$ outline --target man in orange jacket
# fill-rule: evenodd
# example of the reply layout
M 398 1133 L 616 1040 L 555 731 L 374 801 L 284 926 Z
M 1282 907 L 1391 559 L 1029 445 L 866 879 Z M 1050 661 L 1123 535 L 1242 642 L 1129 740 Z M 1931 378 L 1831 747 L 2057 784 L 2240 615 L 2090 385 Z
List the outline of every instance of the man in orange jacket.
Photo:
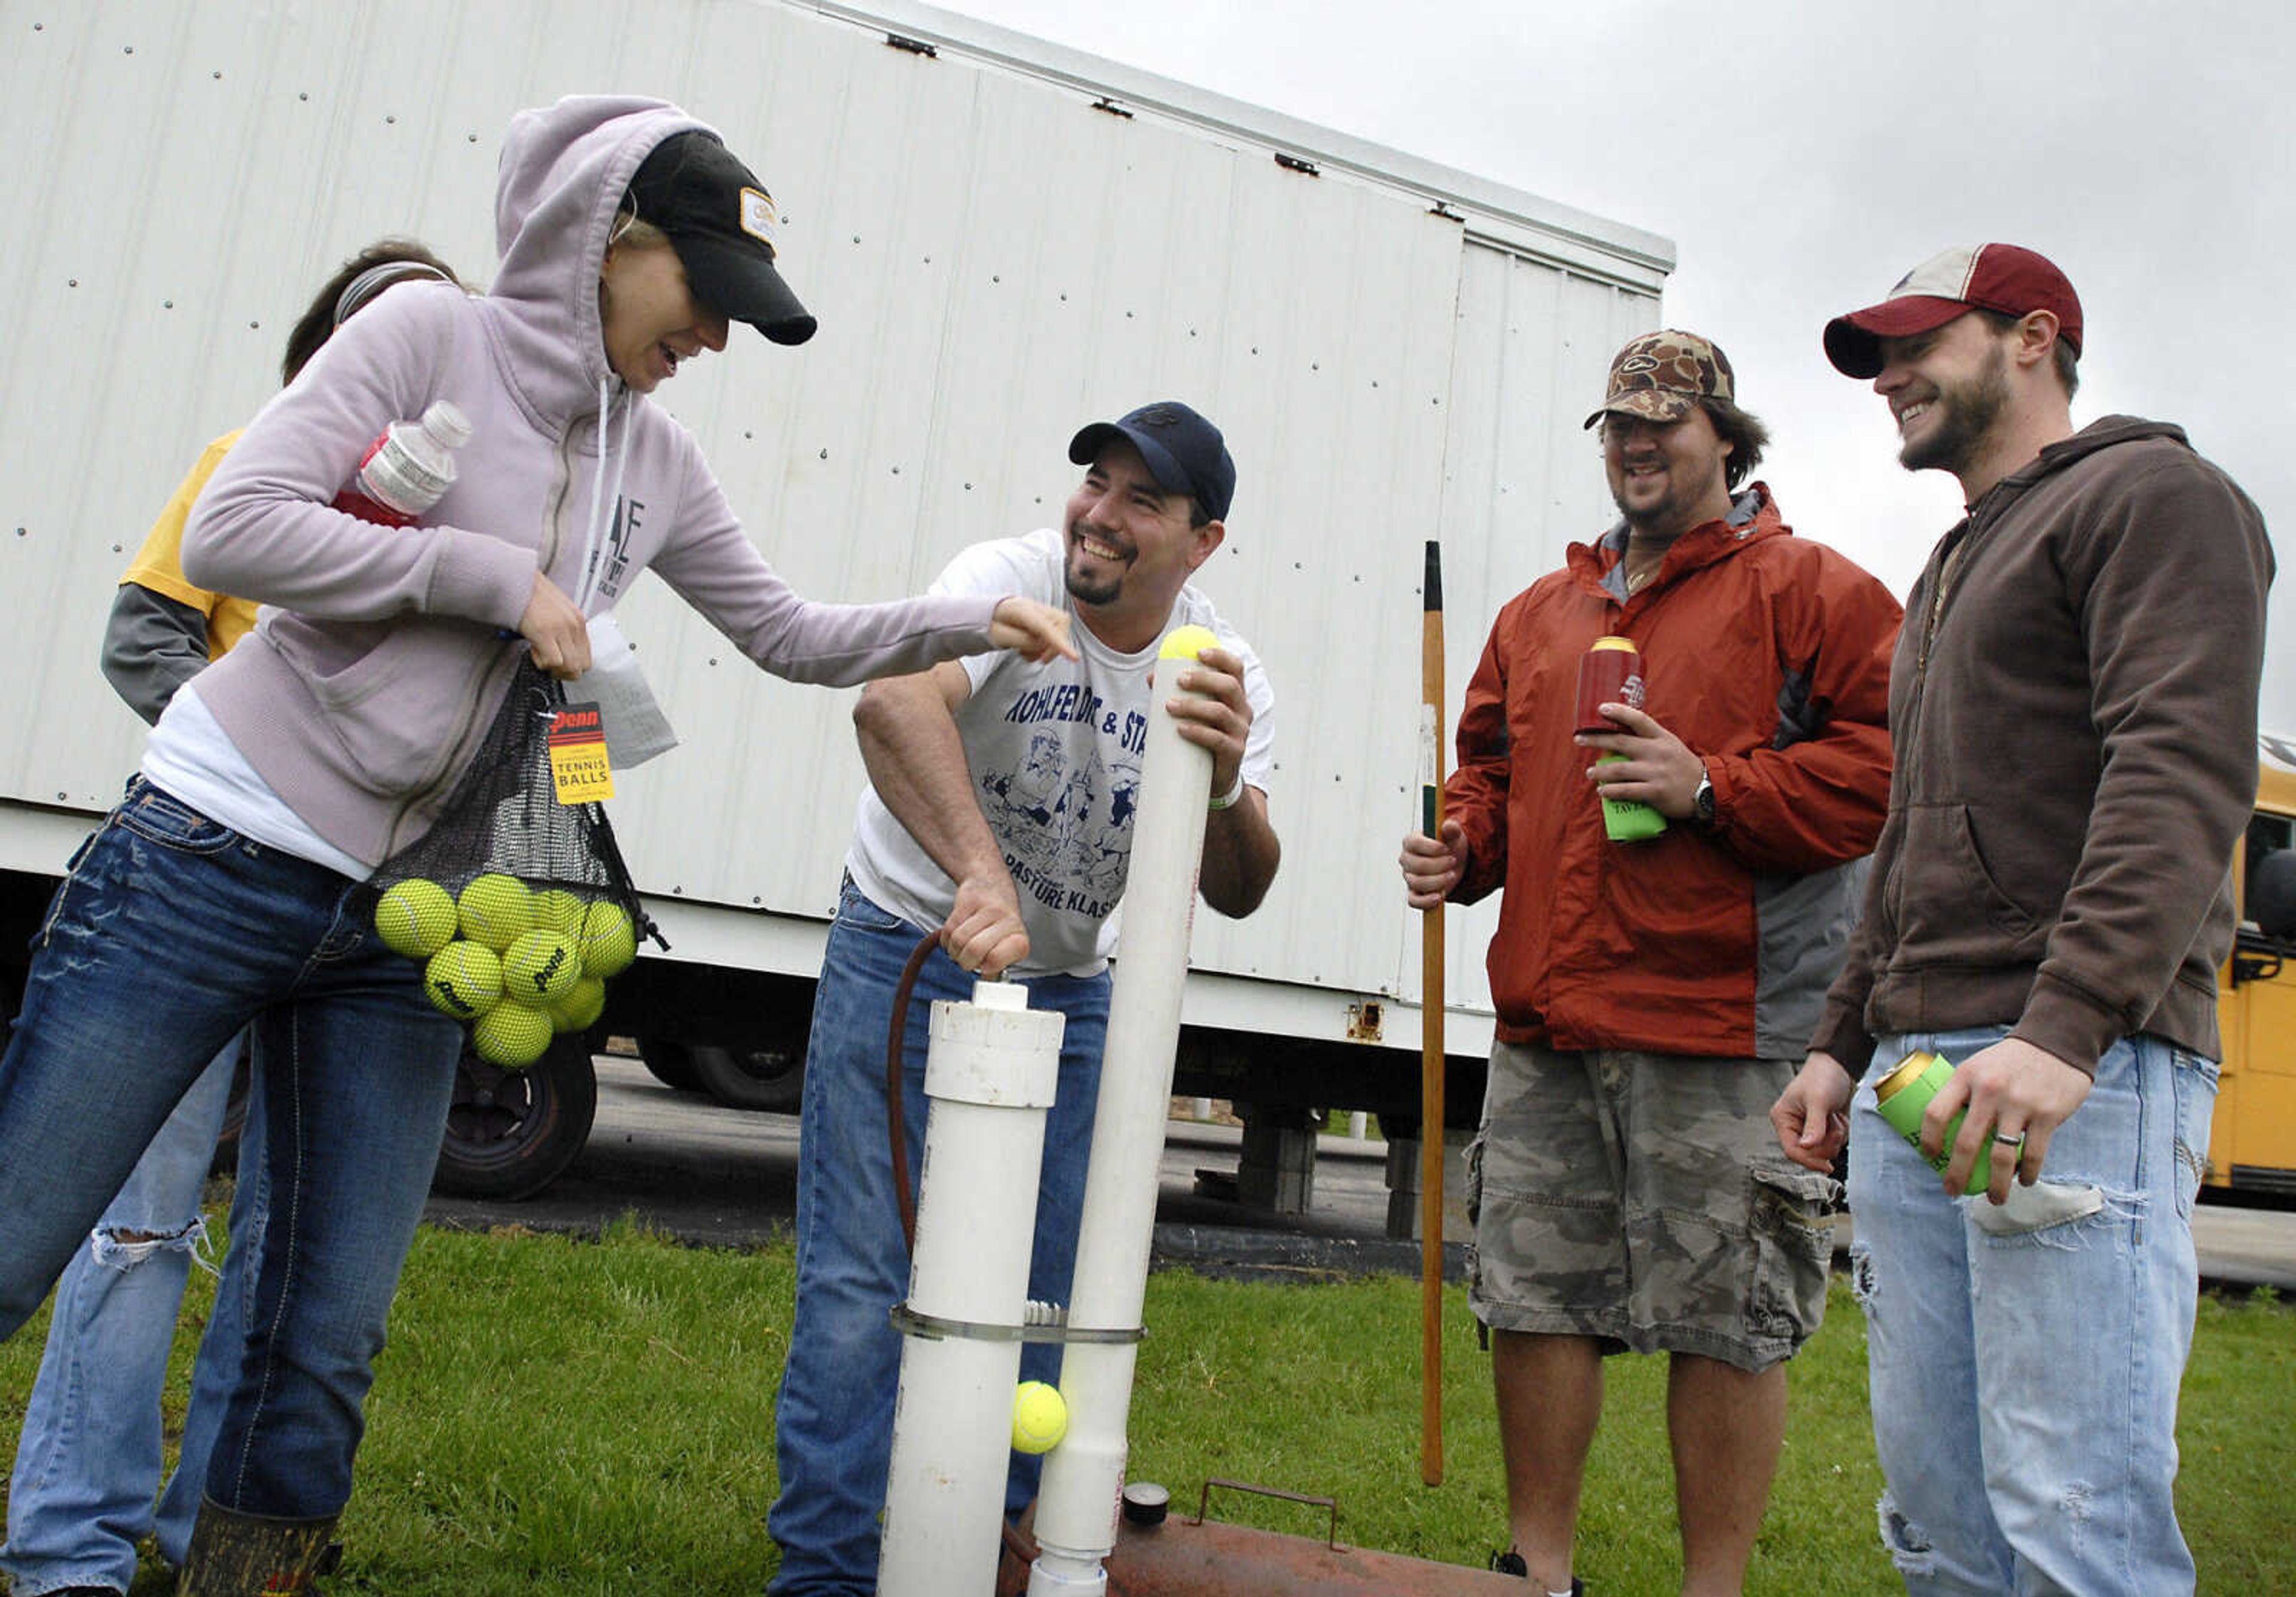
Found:
M 1885 695 L 1900 608 L 1878 581 L 1832 550 L 1791 535 L 1756 467 L 1767 431 L 1735 403 L 1730 364 L 1707 339 L 1664 331 L 1631 340 L 1613 360 L 1600 423 L 1607 478 L 1622 520 L 1502 609 L 1464 699 L 1441 838 L 1407 837 L 1399 863 L 1414 908 L 1505 893 L 1488 966 L 1498 1021 L 1481 1127 L 1470 1157 L 1476 1251 L 1470 1304 L 1491 1336 L 1513 1544 L 1492 1566 L 1572 1593 L 1572 1541 L 1585 1460 L 1601 1413 L 1603 1355 L 1627 1350 L 1669 1354 L 1669 1413 L 1688 1594 L 1740 1591 L 1784 1431 L 1784 1361 L 1817 1327 L 1824 1302 L 1833 1180 L 1784 1159 L 1767 1111 L 1800 1062 L 1856 913 L 1858 864 L 1874 845 L 1886 809 L 1890 767 Z M 1626 638 L 1640 654 L 1640 684 L 1599 709 L 1612 731 L 1578 732 L 1577 681 L 1588 650 L 1602 637 Z M 1665 823 L 1654 835 L 1612 837 L 1603 801 L 1647 805 Z

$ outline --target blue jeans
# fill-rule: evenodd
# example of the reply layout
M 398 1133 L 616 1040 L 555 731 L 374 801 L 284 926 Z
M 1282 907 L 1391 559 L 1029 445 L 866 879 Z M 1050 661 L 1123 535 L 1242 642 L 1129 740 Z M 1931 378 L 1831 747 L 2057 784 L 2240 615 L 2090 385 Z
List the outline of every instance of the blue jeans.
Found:
M 2006 1034 L 2001 1028 L 1882 1038 L 1851 1112 L 1849 1199 L 1856 1224 L 1852 1283 L 1868 1320 L 1870 1392 L 1879 1459 L 1889 1487 L 1879 1509 L 1882 1538 L 1911 1594 L 2141 1593 L 2156 1597 L 2193 1592 L 2195 1569 L 2174 1515 L 2176 1406 L 2194 1321 L 2198 1274 L 2190 1224 L 2216 1098 L 2217 1066 L 2150 1036 L 2124 1039 L 2099 1061 L 2093 1092 L 2052 1138 L 2040 1183 L 1997 1209 L 1983 1198 L 1957 1200 L 1875 1110 L 1872 1082 L 1912 1051 L 1934 1050 L 1957 1064 Z M 2055 1212 L 2019 1213 L 2035 1197 Z
M 255 1023 L 267 1218 L 255 1249 L 250 1321 L 226 1367 L 234 1378 L 208 1464 L 205 1495 L 237 1511 L 296 1519 L 335 1514 L 347 1501 L 373 1359 L 437 1157 L 459 1052 L 459 1028 L 424 1000 L 417 965 L 389 950 L 373 932 L 364 892 L 337 872 L 249 841 L 140 779 L 75 861 L 37 936 L 21 1013 L 0 1068 L 0 1214 L 9 1216 L 9 1246 L 0 1258 L 0 1336 L 12 1335 L 33 1313 L 176 1104 L 229 1038 Z
M 775 1413 L 780 1490 L 768 1522 L 783 1557 L 769 1591 L 774 1593 L 873 1593 L 901 1348 L 887 1314 L 907 1293 L 910 1268 L 893 1192 L 885 1106 L 885 1056 L 894 987 L 923 932 L 870 902 L 848 882 L 830 936 L 816 999 L 804 1083 L 798 1187 L 796 1314 Z M 1031 1299 L 1067 1302 L 1105 1036 L 1110 983 L 1106 972 L 1091 978 L 1050 977 L 1028 979 L 1031 1006 L 1067 1016 L 1055 1102 L 1048 1115 L 1029 1288 Z M 916 979 L 906 1022 L 905 1113 L 912 1191 L 921 1170 L 927 1108 L 922 1085 L 931 1001 L 971 998 L 974 978 L 936 950 Z M 1042 1458 L 1015 1454 L 1007 1483 L 1007 1512 L 1017 1512 L 1035 1495 Z M 1057 1380 L 1060 1347 L 1032 1343 L 1022 1352 L 1021 1380 Z
M 263 1068 L 259 1047 L 250 1045 L 250 1088 L 239 1139 L 234 1200 L 229 1218 L 229 1247 L 217 1286 L 215 1303 L 194 1358 L 189 1399 L 176 1468 L 168 1477 L 155 1513 L 154 1536 L 162 1557 L 173 1567 L 184 1564 L 196 1516 L 203 1496 L 215 1442 L 238 1380 L 247 1327 L 253 1321 L 257 1269 L 268 1209 L 267 1170 L 264 1152 L 262 1095 L 258 1087 Z
M 164 1556 L 180 1564 L 197 1508 L 207 1453 L 227 1388 L 223 1358 L 207 1354 L 196 1364 L 181 1465 L 154 1515 L 162 1465 L 160 1395 L 184 1290 L 194 1262 L 208 1268 L 200 1201 L 242 1048 L 235 1036 L 185 1093 L 58 1283 L 46 1346 L 28 1407 L 10 1489 L 7 1542 L 0 1563 L 25 1597 L 78 1585 L 127 1591 L 135 1572 L 138 1538 L 156 1533 Z M 203 1349 L 235 1346 L 244 1323 L 245 1255 L 235 1247 L 220 1282 Z M 234 1201 L 232 1236 L 234 1245 L 261 1224 L 260 1170 Z

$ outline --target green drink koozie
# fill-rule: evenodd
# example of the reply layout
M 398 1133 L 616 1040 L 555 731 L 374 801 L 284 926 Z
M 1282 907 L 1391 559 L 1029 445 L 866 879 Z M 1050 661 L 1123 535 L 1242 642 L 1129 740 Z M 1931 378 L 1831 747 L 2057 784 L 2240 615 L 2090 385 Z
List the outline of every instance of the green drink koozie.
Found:
M 1919 1150 L 1925 1111 L 1936 1094 L 1950 1079 L 1955 1068 L 1941 1054 L 1917 1052 L 1910 1055 L 1875 1085 L 1876 1103 L 1882 1118 Z M 1925 1161 L 1942 1176 L 1948 1172 L 1954 1145 L 1966 1116 L 1957 1113 L 1947 1126 L 1939 1155 Z M 1988 1191 L 1992 1171 L 1989 1159 L 1980 1158 L 1972 1168 L 1964 1195 L 1978 1196 Z
M 1606 834 L 1611 840 L 1623 842 L 1646 839 L 1660 835 L 1668 827 L 1666 817 L 1650 805 L 1640 801 L 1605 799 L 1601 799 Z M 1623 761 L 1627 757 L 1613 752 L 1598 757 L 1597 764 Z

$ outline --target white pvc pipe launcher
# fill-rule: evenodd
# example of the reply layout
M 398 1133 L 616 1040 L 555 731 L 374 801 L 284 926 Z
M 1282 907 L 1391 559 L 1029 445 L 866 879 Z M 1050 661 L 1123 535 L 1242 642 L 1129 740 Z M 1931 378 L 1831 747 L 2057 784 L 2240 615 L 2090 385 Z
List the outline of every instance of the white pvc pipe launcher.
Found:
M 1039 1175 L 1046 1113 L 1054 1098 L 1065 1018 L 1058 1011 L 1029 1010 L 1025 987 L 980 980 L 971 1002 L 932 1004 L 925 1085 L 929 1106 L 916 1212 L 910 1298 L 898 1318 L 905 1331 L 890 1458 L 878 1588 L 888 1597 L 988 1596 L 995 1585 Z
M 1101 1597 L 1107 1588 L 1103 1562 L 1114 1547 L 1128 1449 L 1127 1427 L 1150 1255 L 1212 767 L 1211 752 L 1185 740 L 1160 701 L 1149 717 L 1123 915 L 1069 1314 L 1070 1337 L 1102 1330 L 1134 1335 L 1103 1341 L 1070 1340 L 1064 1350 L 1060 1388 L 1070 1412 L 1067 1435 L 1047 1456 L 1033 1528 L 1040 1551 L 1027 1589 L 1030 1597 Z M 1170 683 L 1195 654 L 1174 634 L 1159 661 L 1156 699 L 1183 696 Z

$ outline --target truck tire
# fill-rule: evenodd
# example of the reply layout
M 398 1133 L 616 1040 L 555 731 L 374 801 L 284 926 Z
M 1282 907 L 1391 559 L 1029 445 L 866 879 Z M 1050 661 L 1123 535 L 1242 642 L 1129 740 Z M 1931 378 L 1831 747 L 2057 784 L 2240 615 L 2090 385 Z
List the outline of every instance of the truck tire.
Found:
M 802 1052 L 772 1048 L 734 1048 L 698 1044 L 690 1049 L 692 1069 L 699 1088 L 729 1107 L 758 1111 L 795 1112 L 801 1104 L 804 1061 Z
M 556 1037 L 542 1058 L 524 1069 L 504 1070 L 480 1059 L 466 1046 L 458 1067 L 455 1094 L 432 1187 L 439 1194 L 514 1200 L 535 1195 L 566 1168 L 585 1144 L 596 1110 L 596 1084 L 588 1040 L 579 1034 Z
M 643 1035 L 636 1038 L 640 1057 L 647 1070 L 661 1084 L 676 1091 L 700 1092 L 703 1090 L 695 1073 L 691 1044 L 658 1035 Z

